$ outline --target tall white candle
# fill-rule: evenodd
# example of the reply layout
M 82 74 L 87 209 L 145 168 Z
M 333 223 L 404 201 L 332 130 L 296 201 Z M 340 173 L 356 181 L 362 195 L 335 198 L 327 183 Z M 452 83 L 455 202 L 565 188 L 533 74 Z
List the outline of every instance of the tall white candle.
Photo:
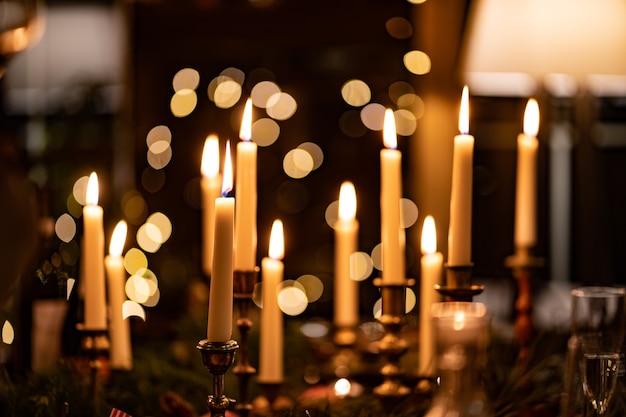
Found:
M 401 226 L 400 219 L 400 205 L 402 192 L 401 159 L 401 152 L 397 149 L 397 140 L 393 110 L 387 109 L 385 113 L 383 135 L 384 143 L 386 148 L 381 150 L 380 154 L 381 170 L 381 193 L 380 198 L 381 210 L 382 260 L 382 281 L 387 284 L 402 284 L 405 280 L 405 262 L 404 245 L 405 237 L 403 236 L 404 230 Z
M 203 241 L 202 264 L 204 275 L 211 276 L 213 257 L 213 241 L 214 229 L 215 207 L 215 199 L 220 197 L 221 185 L 221 179 L 219 173 L 219 141 L 217 135 L 209 135 L 205 140 L 202 157 L 201 165 L 202 181 L 201 179 L 203 219 L 202 235 Z
M 215 200 L 214 250 L 213 257 L 212 274 L 210 282 L 210 287 L 208 313 L 207 340 L 211 342 L 225 342 L 231 339 L 232 331 L 233 297 L 233 251 L 235 199 L 227 196 L 232 188 L 232 164 L 230 154 L 230 143 L 227 141 L 224 166 L 222 192 L 222 196 Z
M 235 241 L 234 269 L 241 271 L 253 271 L 256 266 L 257 232 L 257 146 L 251 139 L 252 102 L 249 98 L 246 103 L 241 125 L 240 136 L 241 141 L 237 144 L 236 181 Z
M 536 168 L 536 161 L 538 146 L 537 134 L 539 125 L 539 109 L 536 99 L 529 99 L 525 110 L 523 134 L 518 135 L 517 142 L 517 166 L 514 241 L 516 247 L 529 248 L 536 244 Z
M 123 304 L 126 299 L 125 291 L 126 277 L 122 254 L 127 234 L 127 223 L 121 220 L 116 226 L 112 235 L 109 248 L 109 254 L 105 259 L 105 267 L 107 276 L 109 309 L 109 335 L 111 343 L 110 354 L 110 364 L 112 368 L 128 370 L 132 369 L 132 349 L 130 333 L 130 328 L 128 320 L 124 320 L 123 313 Z
M 103 209 L 98 205 L 99 191 L 97 173 L 92 172 L 89 178 L 86 193 L 86 204 L 83 208 L 84 236 L 82 253 L 84 289 L 84 328 L 88 330 L 103 330 L 107 328 L 104 264 L 104 244 Z
M 284 242 L 283 225 L 280 220 L 275 220 L 271 228 L 269 250 L 268 257 L 263 258 L 261 267 L 262 273 L 262 297 L 263 303 L 261 312 L 260 329 L 260 356 L 258 381 L 262 383 L 279 383 L 284 381 L 284 368 L 283 359 L 284 355 L 283 324 L 283 317 L 278 302 L 278 290 L 283 277 L 284 266 L 281 260 L 284 255 Z
M 429 215 L 425 218 L 422 231 L 421 242 L 421 250 L 423 255 L 421 259 L 420 292 L 420 301 L 419 364 L 419 375 L 424 376 L 434 376 L 436 368 L 436 341 L 431 316 L 431 311 L 432 305 L 441 301 L 441 297 L 434 287 L 441 282 L 443 265 L 443 255 L 437 251 L 436 229 L 433 217 Z
M 356 216 L 357 201 L 354 185 L 350 182 L 344 182 L 341 186 L 339 196 L 339 216 L 334 226 L 335 244 L 335 257 L 334 264 L 335 268 L 334 311 L 334 323 L 336 327 L 351 327 L 358 325 L 358 284 L 351 275 L 351 258 L 357 249 L 358 232 L 359 226 Z
M 448 240 L 448 265 L 452 266 L 471 265 L 471 233 L 472 211 L 472 186 L 474 137 L 468 134 L 469 130 L 469 94 L 468 89 L 466 85 L 463 90 L 459 119 L 459 135 L 455 136 L 454 141 L 451 196 L 450 203 L 450 220 Z

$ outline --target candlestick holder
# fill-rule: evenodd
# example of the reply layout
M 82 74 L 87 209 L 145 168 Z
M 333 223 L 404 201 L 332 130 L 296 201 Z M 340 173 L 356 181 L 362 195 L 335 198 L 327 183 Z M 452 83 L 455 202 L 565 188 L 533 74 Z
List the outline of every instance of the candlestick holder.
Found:
M 224 395 L 224 378 L 225 374 L 234 361 L 235 353 L 239 348 L 239 344 L 234 340 L 230 340 L 226 342 L 211 342 L 206 339 L 199 341 L 196 347 L 201 353 L 203 364 L 213 376 L 213 394 L 208 396 L 207 404 L 212 417 L 225 416 L 226 411 L 234 401 Z
M 284 414 L 285 410 L 293 408 L 293 402 L 287 397 L 282 394 L 282 388 L 284 384 L 284 381 L 275 381 L 273 382 L 259 382 L 259 384 L 261 395 L 255 402 L 254 414 L 260 416 L 270 417 Z
M 402 383 L 402 378 L 404 374 L 400 366 L 400 359 L 408 349 L 408 342 L 401 337 L 400 333 L 405 320 L 406 296 L 406 287 L 414 284 L 414 280 L 406 280 L 400 283 L 385 283 L 380 279 L 376 279 L 373 283 L 381 289 L 382 303 L 382 314 L 379 321 L 384 325 L 385 333 L 378 345 L 381 353 L 384 357 L 386 362 L 380 370 L 384 380 L 382 384 L 374 388 L 374 392 L 381 400 L 386 409 L 388 409 L 410 394 L 411 389 Z
M 83 324 L 78 324 L 77 329 L 80 333 L 80 341 L 79 350 L 87 356 L 90 373 L 90 393 L 94 415 L 96 415 L 98 408 L 99 389 L 100 387 L 98 374 L 103 364 L 100 357 L 107 355 L 110 349 L 110 343 L 107 329 L 85 329 Z
M 520 350 L 518 356 L 518 365 L 526 366 L 529 354 L 530 345 L 534 334 L 534 326 L 532 318 L 532 282 L 536 271 L 544 265 L 544 259 L 533 256 L 529 249 L 525 247 L 517 247 L 514 254 L 505 258 L 505 266 L 511 269 L 517 284 L 518 292 L 515 304 L 515 309 L 516 315 L 514 328 L 516 338 L 520 346 Z
M 442 295 L 444 296 L 444 301 L 472 301 L 474 296 L 484 292 L 484 285 L 472 284 L 471 279 L 471 273 L 473 264 L 453 266 L 446 264 L 446 285 L 435 285 L 435 289 Z
M 254 287 L 258 280 L 258 275 L 259 269 L 257 266 L 254 270 L 248 271 L 242 271 L 238 270 L 234 271 L 233 279 L 233 286 L 234 300 L 239 314 L 236 322 L 240 336 L 240 354 L 236 365 L 233 370 L 237 378 L 239 390 L 239 400 L 236 409 L 241 416 L 246 417 L 253 408 L 248 398 L 248 389 L 250 377 L 256 373 L 256 369 L 250 365 L 248 354 L 248 335 L 253 323 L 249 316 L 249 309 L 253 304 L 252 299 Z

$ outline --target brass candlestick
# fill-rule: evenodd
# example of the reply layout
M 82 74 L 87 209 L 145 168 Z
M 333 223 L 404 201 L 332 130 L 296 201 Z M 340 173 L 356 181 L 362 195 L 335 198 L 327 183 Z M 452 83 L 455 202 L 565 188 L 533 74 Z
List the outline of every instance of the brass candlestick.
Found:
M 108 354 L 110 347 L 107 329 L 100 329 L 96 330 L 90 329 L 85 329 L 82 324 L 78 324 L 77 328 L 81 335 L 80 340 L 80 351 L 84 353 L 88 358 L 90 371 L 90 392 L 92 403 L 92 407 L 96 416 L 98 408 L 99 386 L 99 380 L 98 373 L 102 366 L 101 356 Z
M 453 266 L 446 264 L 446 285 L 436 285 L 435 288 L 438 292 L 444 296 L 444 301 L 472 301 L 474 296 L 482 293 L 484 289 L 484 285 L 474 284 L 471 283 L 471 278 L 472 264 L 466 265 Z
M 517 247 L 514 255 L 509 256 L 505 260 L 505 266 L 511 269 L 517 284 L 518 289 L 518 293 L 515 305 L 516 316 L 515 321 L 515 334 L 520 346 L 520 350 L 518 356 L 518 361 L 520 365 L 525 365 L 527 362 L 530 344 L 534 335 L 534 326 L 532 318 L 532 281 L 537 269 L 544 265 L 544 259 L 533 256 L 528 248 L 521 247 Z
M 374 392 L 382 401 L 387 409 L 410 394 L 411 389 L 403 384 L 402 380 L 403 372 L 400 366 L 400 359 L 406 352 L 409 344 L 400 335 L 401 328 L 405 321 L 406 291 L 407 286 L 413 285 L 414 280 L 406 280 L 402 283 L 392 284 L 385 283 L 380 279 L 375 279 L 374 284 L 381 288 L 382 304 L 382 314 L 380 320 L 385 329 L 385 334 L 379 342 L 379 350 L 385 358 L 386 362 L 380 372 L 384 379 L 383 383 L 374 388 Z
M 257 406 L 254 411 L 256 415 L 271 417 L 283 414 L 284 410 L 292 408 L 293 404 L 290 399 L 282 395 L 281 392 L 284 381 L 276 381 L 274 382 L 259 382 L 262 397 L 260 401 L 256 402 Z M 265 401 L 262 401 L 263 397 Z
M 235 408 L 241 416 L 247 416 L 252 409 L 252 405 L 248 399 L 248 387 L 250 377 L 256 373 L 256 369 L 250 365 L 248 355 L 248 337 L 249 331 L 252 326 L 252 322 L 249 316 L 249 307 L 252 306 L 252 298 L 254 287 L 258 280 L 258 276 L 259 268 L 257 267 L 251 271 L 234 271 L 234 277 L 233 286 L 235 305 L 236 303 L 239 315 L 236 323 L 239 331 L 241 347 L 239 359 L 233 371 L 237 377 L 239 389 L 239 402 Z
M 236 351 L 240 348 L 236 340 L 230 340 L 226 342 L 210 342 L 206 338 L 197 343 L 196 348 L 200 350 L 202 357 L 203 364 L 213 376 L 213 394 L 208 396 L 207 404 L 212 417 L 225 416 L 226 411 L 234 401 L 224 395 L 224 376 L 229 367 L 233 364 Z

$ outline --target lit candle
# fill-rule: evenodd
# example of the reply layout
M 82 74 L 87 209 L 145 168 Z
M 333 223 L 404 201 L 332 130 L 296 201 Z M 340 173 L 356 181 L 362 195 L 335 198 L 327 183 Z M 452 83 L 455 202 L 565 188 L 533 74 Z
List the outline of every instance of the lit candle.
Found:
M 258 381 L 262 383 L 282 383 L 284 378 L 283 361 L 283 316 L 278 304 L 278 290 L 283 277 L 284 266 L 281 260 L 284 255 L 284 246 L 283 225 L 280 220 L 274 220 L 271 231 L 268 257 L 263 258 L 261 267 L 262 271 L 262 305 L 260 325 L 260 356 Z
M 236 181 L 236 204 L 234 269 L 240 271 L 251 271 L 255 269 L 256 265 L 257 235 L 256 215 L 257 205 L 257 146 L 251 139 L 252 102 L 249 98 L 246 103 L 242 120 L 240 134 L 241 141 L 237 144 Z
M 210 276 L 212 267 L 213 257 L 213 242 L 215 210 L 215 199 L 219 197 L 221 192 L 221 179 L 219 173 L 219 141 L 216 135 L 209 135 L 205 140 L 202 157 L 201 167 L 202 179 L 201 183 L 202 193 L 203 223 L 203 249 L 202 264 L 205 275 Z
M 357 251 L 357 239 L 359 224 L 355 217 L 357 204 L 354 185 L 350 182 L 344 182 L 341 186 L 339 196 L 339 215 L 334 227 L 335 243 L 335 272 L 334 323 L 336 327 L 352 327 L 358 325 L 358 284 L 351 276 L 351 256 Z
M 380 198 L 381 210 L 382 260 L 382 281 L 387 284 L 402 284 L 405 280 L 404 238 L 402 235 L 405 231 L 401 228 L 400 219 L 400 203 L 402 191 L 401 162 L 401 152 L 396 149 L 397 143 L 394 115 L 392 110 L 388 109 L 385 112 L 383 135 L 384 144 L 386 148 L 381 150 L 380 154 L 381 168 L 381 194 Z
M 127 223 L 121 220 L 116 226 L 112 235 L 109 248 L 109 254 L 105 259 L 105 267 L 107 276 L 110 325 L 109 332 L 111 344 L 110 355 L 110 363 L 112 368 L 117 369 L 123 369 L 127 370 L 132 369 L 132 352 L 129 321 L 124 320 L 122 307 L 126 298 L 125 291 L 126 275 L 122 255 L 127 233 Z
M 421 250 L 423 255 L 421 261 L 420 310 L 419 355 L 419 374 L 422 376 L 431 376 L 435 374 L 436 364 L 435 356 L 436 342 L 431 316 L 431 311 L 432 305 L 440 301 L 440 297 L 434 286 L 440 283 L 442 275 L 443 255 L 437 251 L 436 229 L 433 217 L 429 215 L 425 218 L 422 231 L 421 242 Z
M 529 248 L 536 244 L 536 160 L 538 145 L 537 135 L 539 124 L 539 108 L 536 100 L 529 98 L 524 115 L 524 133 L 519 135 L 517 139 L 517 173 L 515 217 L 514 242 L 516 247 Z
M 233 251 L 235 199 L 227 196 L 232 188 L 232 164 L 230 154 L 230 143 L 227 141 L 224 166 L 222 192 L 222 196 L 215 200 L 214 245 L 212 272 L 210 283 L 207 336 L 208 342 L 225 342 L 231 339 L 232 331 L 233 297 Z
M 104 244 L 103 209 L 98 205 L 99 191 L 97 174 L 93 171 L 89 177 L 86 194 L 86 204 L 83 208 L 84 236 L 82 255 L 84 287 L 84 328 L 88 330 L 102 330 L 107 328 L 104 264 Z
M 459 128 L 460 134 L 454 137 L 451 196 L 450 203 L 450 222 L 448 240 L 448 265 L 453 266 L 471 265 L 471 239 L 473 159 L 474 137 L 468 134 L 469 130 L 469 95 L 467 86 L 463 88 L 459 119 Z

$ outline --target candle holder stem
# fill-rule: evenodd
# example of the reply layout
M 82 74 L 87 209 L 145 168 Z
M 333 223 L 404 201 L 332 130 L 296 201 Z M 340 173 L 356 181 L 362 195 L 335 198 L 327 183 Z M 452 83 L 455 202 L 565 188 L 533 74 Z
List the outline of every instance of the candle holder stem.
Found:
M 80 343 L 80 350 L 87 356 L 90 372 L 90 393 L 93 415 L 97 415 L 97 411 L 99 406 L 99 391 L 100 387 L 99 378 L 99 372 L 102 367 L 102 363 L 100 357 L 108 353 L 110 348 L 110 343 L 108 337 L 108 332 L 106 329 L 98 330 L 84 329 L 83 325 L 79 325 L 78 329 L 81 334 Z
M 206 339 L 199 341 L 196 347 L 200 350 L 202 357 L 203 364 L 213 376 L 213 394 L 208 396 L 207 404 L 212 417 L 225 416 L 226 411 L 234 401 L 224 395 L 224 378 L 226 372 L 234 362 L 235 353 L 239 348 L 237 341 L 233 340 L 225 342 L 211 342 Z
M 435 287 L 438 292 L 444 296 L 444 301 L 473 301 L 473 297 L 483 292 L 484 290 L 484 285 L 472 284 L 471 281 L 472 264 L 453 266 L 446 264 L 446 285 L 436 285 Z
M 383 377 L 383 383 L 374 388 L 374 392 L 382 401 L 384 408 L 388 410 L 411 393 L 411 389 L 402 383 L 403 371 L 400 365 L 401 358 L 408 349 L 408 343 L 401 335 L 401 329 L 405 321 L 406 287 L 413 284 L 413 279 L 397 284 L 388 284 L 377 278 L 374 283 L 381 288 L 382 304 L 382 314 L 380 320 L 385 329 L 385 334 L 379 342 L 379 350 L 386 360 L 380 372 Z
M 505 265 L 512 270 L 512 273 L 516 281 L 518 289 L 518 293 L 515 305 L 516 316 L 515 321 L 515 335 L 520 347 L 518 355 L 518 365 L 524 367 L 527 365 L 529 353 L 530 345 L 535 332 L 532 317 L 532 282 L 537 269 L 543 266 L 544 262 L 542 258 L 534 257 L 528 248 L 522 247 L 517 247 L 514 255 L 509 256 L 505 260 Z
M 258 280 L 258 276 L 259 268 L 257 267 L 251 271 L 234 271 L 234 279 L 233 283 L 234 299 L 238 310 L 239 316 L 236 323 L 239 331 L 241 348 L 239 358 L 233 372 L 237 376 L 239 391 L 239 401 L 236 407 L 237 412 L 243 417 L 247 417 L 253 407 L 249 401 L 248 390 L 250 377 L 256 373 L 256 369 L 250 365 L 248 354 L 248 335 L 253 323 L 249 316 L 249 309 L 252 305 L 252 298 L 254 287 Z

